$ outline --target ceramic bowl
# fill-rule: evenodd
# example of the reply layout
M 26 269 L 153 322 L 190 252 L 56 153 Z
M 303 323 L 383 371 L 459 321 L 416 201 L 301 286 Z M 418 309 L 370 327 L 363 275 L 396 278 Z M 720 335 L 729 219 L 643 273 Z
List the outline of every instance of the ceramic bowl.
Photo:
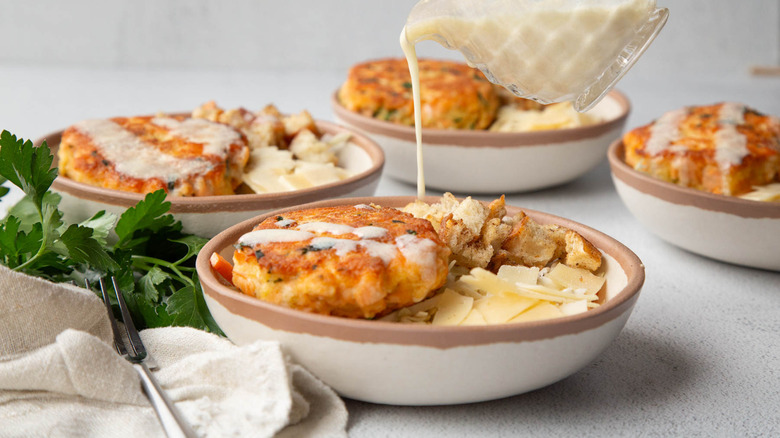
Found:
M 575 128 L 532 132 L 502 133 L 485 131 L 422 129 L 424 173 L 426 186 L 444 191 L 472 194 L 524 192 L 562 184 L 582 176 L 603 161 L 609 144 L 621 136 L 630 108 L 630 103 L 624 94 L 614 90 L 590 111 L 602 119 L 598 124 Z M 336 121 L 372 138 L 384 149 L 387 158 L 386 175 L 414 185 L 417 180 L 415 128 L 368 117 L 348 110 L 341 105 L 335 93 L 332 97 L 332 106 Z
M 287 192 L 263 194 L 250 194 L 192 197 L 167 197 L 171 203 L 171 213 L 183 223 L 184 231 L 204 237 L 211 237 L 230 226 L 268 211 L 330 198 L 362 196 L 369 196 L 374 194 L 383 170 L 385 160 L 383 150 L 371 139 L 330 122 L 316 121 L 321 132 L 333 135 L 346 131 L 352 134 L 350 141 L 339 153 L 339 165 L 353 172 L 353 176 L 337 182 L 305 189 Z M 145 195 L 103 188 L 77 182 L 59 175 L 52 185 L 52 190 L 63 196 L 60 207 L 69 222 L 76 223 L 88 218 L 102 209 L 119 215 L 142 199 Z M 61 140 L 62 130 L 38 139 L 37 144 L 41 144 L 45 139 L 55 156 L 55 166 L 57 162 L 57 149 Z
M 755 201 L 701 191 L 667 182 L 637 171 L 625 163 L 624 143 L 620 140 L 613 143 L 607 153 L 615 186 L 620 197 L 632 214 L 649 230 L 667 242 L 694 253 L 714 259 L 744 266 L 780 271 L 780 204 L 776 203 Z
M 563 379 L 589 364 L 615 339 L 627 321 L 637 299 L 644 280 L 644 267 L 632 251 L 605 234 L 569 220 L 539 212 L 522 209 L 539 223 L 556 223 L 578 231 L 601 250 L 606 264 L 607 286 L 603 305 L 584 313 L 552 320 L 488 326 L 452 327 L 411 325 L 392 322 L 350 319 L 309 313 L 271 304 L 243 294 L 219 279 L 210 267 L 209 258 L 216 251 L 231 261 L 235 241 L 267 216 L 282 214 L 285 210 L 270 213 L 238 224 L 217 235 L 200 252 L 196 263 L 206 302 L 215 320 L 230 339 L 240 346 L 258 340 L 278 340 L 289 355 L 345 397 L 369 402 L 398 405 L 434 405 L 466 403 L 495 399 L 531 391 Z M 400 208 L 415 199 L 411 197 L 373 197 L 333 200 L 306 205 L 299 208 L 373 203 Z M 516 214 L 520 208 L 508 207 L 508 214 Z

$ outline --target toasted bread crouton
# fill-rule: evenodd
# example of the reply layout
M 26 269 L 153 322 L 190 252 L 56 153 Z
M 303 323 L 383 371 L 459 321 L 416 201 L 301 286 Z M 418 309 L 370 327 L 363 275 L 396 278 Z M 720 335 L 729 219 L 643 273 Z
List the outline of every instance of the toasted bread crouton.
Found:
M 579 234 L 562 226 L 538 224 L 522 212 L 512 217 L 506 215 L 505 200 L 503 196 L 486 205 L 469 197 L 460 202 L 450 193 L 445 193 L 439 203 L 429 205 L 418 200 L 405 206 L 403 210 L 415 216 L 430 221 L 441 238 L 452 250 L 451 258 L 464 268 L 481 267 L 496 273 L 503 264 L 542 267 L 559 260 L 569 266 L 595 271 L 601 266 L 601 254 L 594 246 Z
M 570 230 L 565 234 L 565 255 L 563 263 L 571 267 L 587 269 L 592 272 L 597 270 L 601 265 L 601 254 L 595 246 L 579 234 Z
M 451 193 L 447 192 L 442 197 L 439 203 L 432 204 L 428 204 L 420 200 L 418 200 L 405 206 L 402 210 L 416 217 L 425 219 L 432 223 L 437 233 L 440 233 L 441 224 L 444 217 L 455 209 L 460 203 Z
M 249 111 L 241 107 L 233 109 L 225 110 L 217 105 L 214 101 L 209 101 L 193 110 L 191 117 L 194 118 L 206 119 L 210 121 L 225 124 L 230 126 L 237 130 L 241 131 L 246 128 L 255 116 Z
M 559 242 L 563 236 L 556 236 L 555 230 L 538 224 L 523 213 L 521 220 L 515 224 L 508 238 L 503 243 L 501 248 L 504 252 L 500 256 L 511 264 L 528 266 L 543 267 L 560 256 Z
M 451 248 L 453 257 L 460 265 L 469 267 L 486 266 L 492 256 L 492 247 L 485 245 L 481 238 L 481 231 L 489 211 L 483 204 L 469 197 L 457 205 L 455 209 L 443 218 L 440 225 L 439 236 Z
M 334 165 L 338 164 L 338 158 L 333 149 L 326 142 L 320 141 L 316 135 L 307 129 L 299 131 L 289 144 L 289 149 L 298 159 L 309 162 L 320 163 L 331 163 Z
M 196 118 L 206 119 L 213 122 L 218 122 L 219 116 L 223 112 L 222 108 L 218 107 L 214 101 L 209 101 L 198 107 L 193 110 L 191 117 Z
M 256 117 L 264 118 L 268 118 L 281 119 L 283 116 L 276 106 L 272 104 L 268 104 L 261 110 L 255 113 Z
M 502 264 L 521 264 L 527 266 L 543 267 L 558 259 L 568 266 L 586 269 L 590 271 L 596 271 L 601 266 L 601 255 L 597 248 L 578 233 L 557 225 L 540 225 L 524 214 L 522 220 L 514 226 L 510 235 L 502 245 L 499 259 L 490 264 L 498 268 Z
M 242 130 L 246 129 L 255 117 L 250 111 L 239 107 L 240 108 L 226 110 L 220 114 L 217 121 L 221 123 L 229 125 L 238 130 Z
M 284 125 L 286 138 L 289 140 L 296 136 L 301 132 L 307 129 L 319 139 L 322 135 L 317 127 L 315 122 L 311 115 L 308 111 L 304 110 L 298 114 L 283 117 L 282 120 Z
M 243 132 L 244 132 L 252 149 L 256 149 L 265 147 L 274 146 L 283 149 L 287 149 L 287 143 L 285 139 L 283 122 L 280 119 L 269 116 L 263 116 L 261 117 L 256 117 Z
M 462 266 L 471 268 L 476 267 L 485 268 L 508 235 L 513 226 L 503 221 L 506 211 L 503 197 L 494 201 L 487 206 L 469 197 L 460 202 L 450 193 L 446 193 L 440 202 L 430 205 L 417 201 L 406 206 L 403 210 L 417 216 L 431 221 L 442 240 L 453 250 L 453 258 Z
M 489 211 L 481 202 L 473 200 L 471 197 L 467 197 L 451 211 L 451 218 L 461 224 L 461 228 L 465 228 L 469 238 L 474 239 L 479 237 L 483 226 L 488 217 Z

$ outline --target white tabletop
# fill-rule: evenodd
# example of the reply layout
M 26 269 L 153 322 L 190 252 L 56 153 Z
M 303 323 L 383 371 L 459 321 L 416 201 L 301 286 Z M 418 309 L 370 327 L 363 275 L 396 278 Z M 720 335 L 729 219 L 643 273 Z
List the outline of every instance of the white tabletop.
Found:
M 570 218 L 609 234 L 631 248 L 646 265 L 647 278 L 634 312 L 617 340 L 593 363 L 567 379 L 531 393 L 495 401 L 467 405 L 432 407 L 395 407 L 345 400 L 350 414 L 349 429 L 351 437 L 412 436 L 606 436 L 780 436 L 780 273 L 733 266 L 688 253 L 655 237 L 642 227 L 622 204 L 612 184 L 606 162 L 579 179 L 556 188 L 507 196 L 507 203 Z M 318 119 L 332 120 L 329 99 L 346 72 L 220 72 L 56 69 L 0 67 L 0 128 L 33 139 L 86 118 L 186 110 L 213 98 L 223 107 L 244 106 L 254 110 L 273 102 L 287 113 L 307 109 Z M 617 87 L 627 94 L 633 106 L 627 127 L 633 128 L 680 106 L 729 100 L 742 102 L 763 112 L 780 115 L 780 78 L 726 77 L 665 78 L 647 82 L 632 81 L 630 73 Z M 415 187 L 383 177 L 377 195 L 415 195 Z

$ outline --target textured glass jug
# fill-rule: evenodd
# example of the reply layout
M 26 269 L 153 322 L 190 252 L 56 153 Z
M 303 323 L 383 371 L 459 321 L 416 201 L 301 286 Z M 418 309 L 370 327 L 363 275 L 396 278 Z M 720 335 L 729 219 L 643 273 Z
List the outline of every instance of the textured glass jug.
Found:
M 446 48 L 460 51 L 471 66 L 479 68 L 492 82 L 503 86 L 518 96 L 532 99 L 544 103 L 571 101 L 577 111 L 585 111 L 597 103 L 631 67 L 646 49 L 664 25 L 668 17 L 668 9 L 656 7 L 655 0 L 421 0 L 410 12 L 401 38 L 409 47 L 423 40 L 435 40 Z

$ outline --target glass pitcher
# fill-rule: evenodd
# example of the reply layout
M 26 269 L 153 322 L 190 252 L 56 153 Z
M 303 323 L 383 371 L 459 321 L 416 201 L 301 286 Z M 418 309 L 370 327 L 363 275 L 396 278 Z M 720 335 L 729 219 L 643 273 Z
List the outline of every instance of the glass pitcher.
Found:
M 503 86 L 518 96 L 544 103 L 571 101 L 577 111 L 586 111 L 596 104 L 630 68 L 649 45 L 667 21 L 668 9 L 656 7 L 655 0 L 421 0 L 410 12 L 404 30 L 405 39 L 412 45 L 423 40 L 435 40 L 446 48 L 460 51 L 472 67 L 479 68 L 490 81 Z

